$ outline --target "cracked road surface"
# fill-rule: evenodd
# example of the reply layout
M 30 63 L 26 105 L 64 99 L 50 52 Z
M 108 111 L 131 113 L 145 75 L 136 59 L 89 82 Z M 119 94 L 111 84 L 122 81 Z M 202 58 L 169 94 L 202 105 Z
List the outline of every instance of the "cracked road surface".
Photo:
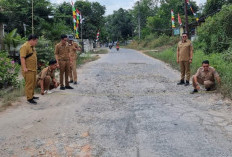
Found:
M 175 85 L 179 78 L 179 73 L 160 61 L 151 58 L 133 50 L 122 49 L 118 52 L 113 48 L 109 54 L 102 55 L 101 59 L 87 64 L 78 69 L 78 75 L 79 83 L 76 87 L 71 84 L 75 89 L 62 91 L 58 89 L 51 94 L 40 97 L 38 105 L 34 106 L 25 103 L 25 98 L 18 102 L 12 107 L 0 114 L 0 157 L 29 157 L 34 156 L 71 157 L 226 157 L 232 156 L 232 129 L 231 102 L 222 98 L 219 94 L 202 92 L 192 95 L 188 93 L 192 90 L 192 87 L 179 86 Z

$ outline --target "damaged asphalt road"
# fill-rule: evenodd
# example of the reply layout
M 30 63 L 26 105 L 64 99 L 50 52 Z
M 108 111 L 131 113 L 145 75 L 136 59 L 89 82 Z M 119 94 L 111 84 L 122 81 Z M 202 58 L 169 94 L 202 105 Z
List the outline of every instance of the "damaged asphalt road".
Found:
M 34 106 L 25 103 L 25 98 L 18 102 L 11 108 L 0 114 L 0 151 L 1 157 L 7 157 L 56 156 L 65 157 L 69 156 L 78 157 L 189 157 L 222 157 L 231 156 L 232 152 L 232 133 L 231 102 L 223 99 L 219 94 L 203 92 L 193 95 L 189 94 L 193 87 L 177 86 L 176 84 L 179 79 L 179 72 L 175 71 L 162 62 L 151 58 L 133 50 L 125 49 L 121 49 L 117 51 L 113 48 L 109 54 L 102 55 L 100 60 L 89 63 L 78 69 L 78 76 L 79 84 L 75 86 L 71 84 L 75 89 L 62 91 L 58 89 L 51 94 L 39 97 L 38 105 Z

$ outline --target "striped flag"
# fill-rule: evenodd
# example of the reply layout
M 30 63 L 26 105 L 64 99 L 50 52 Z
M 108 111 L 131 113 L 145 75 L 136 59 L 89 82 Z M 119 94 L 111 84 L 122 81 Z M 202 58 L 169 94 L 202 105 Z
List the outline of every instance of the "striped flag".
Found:
M 175 27 L 174 14 L 173 10 L 171 10 L 171 18 L 172 24 L 172 28 L 176 28 Z

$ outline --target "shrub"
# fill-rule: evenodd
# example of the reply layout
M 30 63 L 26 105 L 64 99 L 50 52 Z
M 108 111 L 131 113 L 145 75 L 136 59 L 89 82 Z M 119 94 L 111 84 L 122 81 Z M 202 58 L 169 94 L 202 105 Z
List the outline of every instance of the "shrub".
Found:
M 160 35 L 159 37 L 155 34 L 150 34 L 152 35 L 148 35 L 144 40 L 140 41 L 136 40 L 131 43 L 127 46 L 128 48 L 143 49 L 151 49 L 163 46 L 168 46 L 166 45 L 171 46 L 176 45 L 179 40 L 179 36 L 174 36 L 170 37 L 166 35 Z
M 231 44 L 232 40 L 232 14 L 232 5 L 226 5 L 224 6 L 223 6 L 221 11 L 215 15 L 206 19 L 206 21 L 202 26 L 198 28 L 199 42 L 203 42 L 204 44 L 203 49 L 205 54 L 206 53 L 207 54 L 215 52 L 217 53 L 221 53 L 229 48 Z
M 1 50 L 0 55 L 0 68 L 1 66 L 0 71 L 0 88 L 6 88 L 8 86 L 12 86 L 10 85 L 16 86 L 18 85 L 18 81 L 17 79 L 19 71 L 20 68 L 18 64 L 14 64 L 16 63 L 9 58 L 8 57 L 6 52 L 2 52 Z
M 38 69 L 39 71 L 43 68 L 48 65 L 48 63 L 50 60 L 55 58 L 54 55 L 54 46 L 51 41 L 46 39 L 42 37 L 38 40 L 38 43 L 36 47 L 38 62 Z

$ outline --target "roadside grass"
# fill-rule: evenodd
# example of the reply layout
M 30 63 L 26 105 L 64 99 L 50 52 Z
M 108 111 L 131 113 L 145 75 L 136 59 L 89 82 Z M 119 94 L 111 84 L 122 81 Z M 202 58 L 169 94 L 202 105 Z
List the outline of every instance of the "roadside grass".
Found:
M 96 51 L 90 52 L 93 54 L 106 54 L 110 51 L 106 48 L 102 48 L 98 49 L 94 50 Z
M 91 52 L 86 52 L 88 53 L 82 54 L 80 55 L 77 60 L 77 65 L 78 67 L 86 63 L 94 61 L 100 58 L 98 55 L 91 55 Z
M 224 60 L 223 58 L 224 54 L 220 53 L 215 53 L 208 55 L 204 54 L 202 50 L 196 50 L 195 49 L 193 58 L 193 62 L 191 65 L 191 75 L 195 74 L 198 68 L 200 67 L 203 60 L 209 60 L 210 62 L 210 66 L 214 67 L 219 74 L 220 75 L 222 84 L 221 85 L 218 89 L 218 91 L 222 93 L 223 95 L 227 97 L 232 98 L 232 73 L 231 66 L 232 68 L 232 63 Z M 145 52 L 145 54 L 163 61 L 170 64 L 172 67 L 178 70 L 179 70 L 179 66 L 176 61 L 176 47 L 172 47 L 161 52 Z
M 163 48 L 168 47 L 169 47 L 173 46 L 177 44 L 179 40 L 179 37 L 169 37 L 165 35 L 163 35 L 159 37 L 155 38 L 155 37 L 151 35 L 151 36 L 145 39 L 139 41 L 135 40 L 130 43 L 130 44 L 126 46 L 128 48 L 140 50 L 145 50 L 154 49 L 163 50 Z
M 20 85 L 16 88 L 9 88 L 0 90 L 0 112 L 5 110 L 7 107 L 12 106 L 12 102 L 16 101 L 18 98 L 19 97 L 23 96 L 24 94 L 24 81 L 22 81 L 18 84 Z
M 13 88 L 1 89 L 0 92 L 0 112 L 4 111 L 6 109 L 11 106 L 13 105 L 11 104 L 19 99 L 17 98 L 24 96 L 24 80 L 21 80 L 18 87 L 17 88 Z M 84 64 L 89 62 L 94 61 L 100 58 L 98 55 L 92 55 L 89 53 L 84 54 L 86 55 L 82 55 L 78 57 L 77 63 L 78 67 Z M 40 91 L 37 87 L 35 90 L 35 93 L 40 93 Z

